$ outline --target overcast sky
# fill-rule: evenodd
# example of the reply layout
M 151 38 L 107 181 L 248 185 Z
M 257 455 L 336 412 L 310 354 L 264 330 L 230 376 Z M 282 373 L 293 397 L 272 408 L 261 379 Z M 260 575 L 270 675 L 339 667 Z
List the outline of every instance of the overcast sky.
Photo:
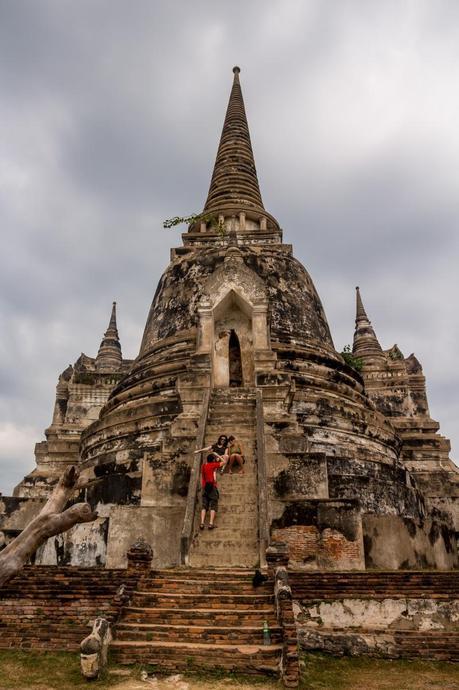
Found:
M 34 465 L 33 448 L 51 421 L 57 375 L 82 352 L 94 357 L 109 319 L 111 301 L 118 300 L 118 327 L 125 357 L 136 357 L 153 292 L 183 229 L 162 230 L 163 219 L 200 211 L 205 201 L 232 79 L 232 65 L 240 64 L 242 85 L 265 208 L 278 219 L 297 256 L 311 274 L 323 302 L 337 350 L 353 340 L 355 285 L 360 285 L 367 312 L 385 349 L 397 343 L 406 356 L 414 351 L 425 369 L 432 417 L 441 422 L 442 433 L 452 439 L 454 459 L 459 457 L 458 273 L 459 257 L 459 2 L 455 0 L 134 0 L 0 0 L 0 489 L 5 495 Z

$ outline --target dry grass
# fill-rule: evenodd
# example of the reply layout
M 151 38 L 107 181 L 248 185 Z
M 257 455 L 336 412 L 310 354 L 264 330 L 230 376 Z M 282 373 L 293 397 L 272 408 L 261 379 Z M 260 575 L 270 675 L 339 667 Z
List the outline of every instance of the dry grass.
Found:
M 302 690 L 441 690 L 459 690 L 459 664 L 436 662 L 399 660 L 395 661 L 378 659 L 363 658 L 337 658 L 315 654 L 303 656 L 302 671 Z
M 459 690 L 459 664 L 378 660 L 365 658 L 356 659 L 342 658 L 338 659 L 320 655 L 305 655 L 302 665 L 303 678 L 300 690 Z M 88 683 L 80 676 L 78 655 L 65 653 L 39 653 L 0 650 L 0 690 L 66 690 L 70 688 L 90 690 L 107 690 L 113 688 L 120 690 L 145 690 L 155 687 L 141 680 L 139 667 L 127 668 L 112 666 L 102 679 Z M 186 684 L 188 690 L 280 690 L 281 684 L 270 679 L 203 674 L 193 674 L 183 678 L 183 689 Z M 155 690 L 177 690 L 181 687 L 170 683 L 161 678 Z
M 0 650 L 0 690 L 66 690 L 70 688 L 78 690 L 106 690 L 114 688 L 121 690 L 150 690 L 154 687 L 140 679 L 141 668 L 113 666 L 98 680 L 87 681 L 80 675 L 79 658 L 78 653 L 39 653 L 35 652 Z M 251 690 L 255 687 L 259 690 L 279 690 L 282 686 L 278 683 L 261 677 L 251 678 L 236 676 L 193 674 L 183 678 L 184 684 L 189 684 L 187 690 Z M 161 678 L 155 690 L 181 690 L 180 685 L 172 684 Z M 149 674 L 153 674 L 153 669 L 147 669 Z

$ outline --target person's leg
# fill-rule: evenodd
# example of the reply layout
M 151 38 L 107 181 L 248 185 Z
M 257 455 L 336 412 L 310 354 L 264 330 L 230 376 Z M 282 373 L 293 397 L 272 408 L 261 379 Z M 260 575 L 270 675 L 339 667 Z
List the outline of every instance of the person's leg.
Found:
M 227 465 L 229 461 L 228 450 L 226 450 L 224 455 L 219 459 L 221 459 L 223 463 L 220 469 L 220 473 L 223 474 Z
M 204 526 L 206 514 L 210 506 L 209 505 L 209 497 L 204 490 L 202 493 L 202 503 L 201 518 L 200 529 L 204 529 Z
M 236 463 L 240 466 L 240 474 L 244 474 L 243 463 L 243 459 L 241 455 L 239 454 L 235 453 L 231 456 L 230 461 L 230 472 L 233 465 Z
M 210 499 L 210 516 L 209 529 L 214 529 L 215 525 L 214 524 L 216 513 L 218 508 L 218 504 L 219 494 L 218 489 L 214 486 Z

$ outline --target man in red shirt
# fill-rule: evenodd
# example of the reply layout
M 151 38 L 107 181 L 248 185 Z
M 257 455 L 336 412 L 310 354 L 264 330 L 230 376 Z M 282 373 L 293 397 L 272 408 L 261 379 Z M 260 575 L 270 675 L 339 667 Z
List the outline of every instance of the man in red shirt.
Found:
M 215 517 L 218 507 L 219 494 L 217 486 L 216 476 L 218 468 L 224 468 L 226 464 L 226 460 L 220 461 L 215 459 L 215 454 L 208 454 L 206 462 L 202 465 L 201 472 L 202 498 L 201 520 L 200 529 L 203 530 L 205 526 L 204 522 L 207 512 L 210 508 L 210 516 L 209 529 L 214 529 L 214 523 Z

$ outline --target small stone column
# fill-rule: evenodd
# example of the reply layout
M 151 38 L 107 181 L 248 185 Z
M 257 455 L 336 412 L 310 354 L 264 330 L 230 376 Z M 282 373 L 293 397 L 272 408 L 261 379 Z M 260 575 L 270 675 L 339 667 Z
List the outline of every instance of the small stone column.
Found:
M 212 309 L 208 300 L 202 300 L 198 308 L 199 323 L 198 342 L 197 353 L 206 353 L 211 351 L 213 339 L 213 316 Z
M 287 543 L 283 542 L 273 542 L 266 550 L 266 558 L 269 576 L 274 578 L 278 567 L 282 567 L 287 568 L 289 561 L 289 552 Z
M 151 570 L 151 566 L 153 555 L 153 551 L 150 545 L 141 537 L 136 540 L 136 541 L 129 549 L 127 553 L 128 566 L 127 567 L 128 574 L 146 575 Z
M 282 630 L 282 644 L 281 675 L 284 686 L 288 688 L 297 688 L 299 681 L 298 648 L 297 632 L 292 603 L 292 593 L 289 583 L 287 567 L 289 560 L 288 545 L 283 542 L 274 542 L 266 549 L 266 557 L 269 575 L 274 578 L 274 592 L 278 624 Z
M 268 307 L 268 303 L 264 301 L 254 304 L 252 316 L 253 342 L 254 350 L 265 350 L 269 348 L 268 337 L 268 324 L 267 319 Z

